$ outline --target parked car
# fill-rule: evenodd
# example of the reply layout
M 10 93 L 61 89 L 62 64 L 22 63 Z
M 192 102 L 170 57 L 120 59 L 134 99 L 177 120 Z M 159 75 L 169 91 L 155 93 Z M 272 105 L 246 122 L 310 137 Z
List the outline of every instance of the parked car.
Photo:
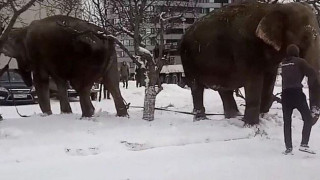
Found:
M 57 87 L 54 81 L 50 78 L 49 84 L 50 94 L 51 97 L 57 97 L 58 99 L 57 91 Z M 100 89 L 100 84 L 98 83 L 94 83 L 94 84 L 91 90 L 91 94 L 90 95 L 92 100 L 96 100 L 98 96 L 97 96 Z M 69 83 L 68 81 L 68 90 L 67 88 L 68 97 L 78 97 L 79 95 L 72 87 Z
M 28 87 L 24 82 L 22 78 L 16 69 L 13 69 L 9 70 L 9 77 L 7 72 L 3 74 L 0 78 L 0 104 L 5 105 L 21 104 L 25 104 L 36 103 L 37 101 L 37 96 L 35 92 L 35 88 L 33 87 Z M 9 82 L 9 78 L 10 76 L 10 80 Z

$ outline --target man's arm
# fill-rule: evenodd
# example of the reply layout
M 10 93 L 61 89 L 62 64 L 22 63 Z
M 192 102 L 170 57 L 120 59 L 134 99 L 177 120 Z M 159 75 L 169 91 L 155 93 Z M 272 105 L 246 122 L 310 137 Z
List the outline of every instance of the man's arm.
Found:
M 318 77 L 318 75 L 315 69 L 303 59 L 301 59 L 300 64 L 303 72 L 308 78 L 309 84 L 315 85 L 316 82 L 319 86 L 320 85 L 320 81 Z

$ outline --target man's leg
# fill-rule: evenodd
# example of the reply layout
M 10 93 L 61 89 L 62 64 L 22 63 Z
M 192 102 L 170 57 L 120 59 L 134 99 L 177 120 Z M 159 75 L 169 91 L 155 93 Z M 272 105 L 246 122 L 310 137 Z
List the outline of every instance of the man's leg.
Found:
M 292 128 L 291 130 L 292 122 L 292 118 L 291 118 L 293 110 L 292 104 L 290 101 L 292 97 L 290 97 L 290 94 L 285 93 L 287 92 L 283 92 L 282 95 L 282 109 L 283 113 L 284 127 L 284 135 L 285 145 L 287 149 L 292 148 Z
M 298 105 L 297 108 L 301 114 L 302 118 L 302 119 L 304 122 L 304 124 L 302 132 L 302 138 L 301 145 L 308 145 L 309 140 L 312 127 L 312 118 L 310 110 L 307 103 L 305 95 L 302 92 L 300 100 L 301 101 Z

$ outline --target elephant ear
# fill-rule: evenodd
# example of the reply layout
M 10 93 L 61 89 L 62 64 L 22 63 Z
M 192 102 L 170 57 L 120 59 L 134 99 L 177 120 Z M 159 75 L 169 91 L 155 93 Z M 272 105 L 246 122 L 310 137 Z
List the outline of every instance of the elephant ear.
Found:
M 284 35 L 284 23 L 285 18 L 284 14 L 278 11 L 275 11 L 268 14 L 264 17 L 262 18 L 257 27 L 256 32 L 256 36 L 261 39 L 267 44 L 272 46 L 272 47 L 278 51 L 280 51 L 280 50 L 282 46 Z

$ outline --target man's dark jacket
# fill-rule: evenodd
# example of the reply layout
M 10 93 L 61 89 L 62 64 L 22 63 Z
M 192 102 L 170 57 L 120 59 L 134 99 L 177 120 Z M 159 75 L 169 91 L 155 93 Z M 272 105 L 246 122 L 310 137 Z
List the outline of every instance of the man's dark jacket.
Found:
M 281 65 L 282 69 L 282 89 L 295 88 L 302 88 L 303 86 L 301 83 L 305 75 L 308 77 L 309 85 L 315 85 L 316 82 L 317 84 L 317 75 L 315 71 L 304 59 L 297 57 L 292 56 L 287 58 L 283 60 Z

